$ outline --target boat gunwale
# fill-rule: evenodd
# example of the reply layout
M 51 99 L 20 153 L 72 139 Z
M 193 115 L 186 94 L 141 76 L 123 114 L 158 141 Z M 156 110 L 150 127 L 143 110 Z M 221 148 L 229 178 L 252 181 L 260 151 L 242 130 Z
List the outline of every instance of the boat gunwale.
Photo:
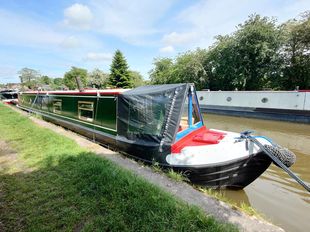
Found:
M 68 90 L 70 91 L 30 91 L 20 92 L 21 95 L 25 94 L 44 95 L 90 95 L 97 96 L 98 94 L 101 95 L 119 95 L 129 90 L 127 89 L 115 89 L 111 90 L 94 90 L 76 91 L 77 90 L 72 91 Z

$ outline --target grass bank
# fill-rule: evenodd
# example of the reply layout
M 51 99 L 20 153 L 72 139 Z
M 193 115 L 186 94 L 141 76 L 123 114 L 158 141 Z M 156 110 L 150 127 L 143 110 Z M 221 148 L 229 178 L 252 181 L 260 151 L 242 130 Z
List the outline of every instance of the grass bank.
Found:
M 189 206 L 135 175 L 119 167 L 107 160 L 99 157 L 82 149 L 72 140 L 36 125 L 27 118 L 0 104 L 0 140 L 6 141 L 9 147 L 16 152 L 15 161 L 10 163 L 10 167 L 0 169 L 0 231 L 141 231 L 237 231 L 234 226 L 217 222 L 214 218 L 206 216 L 199 208 Z

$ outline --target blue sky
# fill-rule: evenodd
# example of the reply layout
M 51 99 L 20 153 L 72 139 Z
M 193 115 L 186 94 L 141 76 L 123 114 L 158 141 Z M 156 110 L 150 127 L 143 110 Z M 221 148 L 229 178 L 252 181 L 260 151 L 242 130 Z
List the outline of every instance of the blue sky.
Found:
M 40 71 L 42 75 L 47 75 L 53 77 L 60 77 L 73 66 L 86 68 L 90 71 L 96 68 L 108 72 L 112 57 L 116 49 L 120 49 L 124 54 L 131 69 L 138 71 L 146 78 L 148 72 L 152 67 L 153 59 L 157 57 L 173 57 L 182 52 L 199 47 L 206 48 L 214 42 L 214 36 L 233 32 L 238 24 L 244 22 L 250 14 L 256 13 L 266 16 L 275 16 L 280 24 L 289 19 L 297 17 L 300 13 L 310 9 L 310 0 L 178 0 L 88 0 L 76 1 L 66 0 L 62 1 L 52 0 L 0 0 L 0 83 L 15 82 L 19 81 L 17 72 L 24 67 L 32 68 Z

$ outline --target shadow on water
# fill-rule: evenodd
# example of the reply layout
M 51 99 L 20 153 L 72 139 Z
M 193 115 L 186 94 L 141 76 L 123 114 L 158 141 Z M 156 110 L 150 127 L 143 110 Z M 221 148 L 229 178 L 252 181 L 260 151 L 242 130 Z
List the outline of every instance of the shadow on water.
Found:
M 310 216 L 310 195 L 307 191 L 291 178 L 286 173 L 276 166 L 272 164 L 264 174 L 250 185 L 241 191 L 225 191 L 224 194 L 230 199 L 237 203 L 247 202 L 252 206 L 262 213 L 274 223 L 282 227 L 288 231 L 310 231 L 309 214 Z M 238 132 L 251 129 L 258 135 L 263 135 L 272 138 L 273 141 L 293 151 L 297 155 L 297 160 L 291 169 L 294 172 L 308 184 L 310 184 L 310 125 L 293 123 L 233 117 L 208 114 L 203 116 L 207 127 L 217 129 Z

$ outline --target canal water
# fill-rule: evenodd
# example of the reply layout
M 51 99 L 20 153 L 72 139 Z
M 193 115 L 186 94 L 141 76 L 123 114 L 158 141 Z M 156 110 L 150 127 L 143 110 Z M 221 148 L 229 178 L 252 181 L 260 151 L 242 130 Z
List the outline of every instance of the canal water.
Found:
M 265 173 L 251 184 L 242 190 L 235 191 L 227 190 L 223 191 L 224 195 L 229 199 L 238 204 L 244 202 L 250 205 L 265 216 L 272 223 L 278 225 L 287 231 L 310 231 L 310 194 L 278 167 L 272 164 Z M 205 125 L 209 128 L 238 132 L 250 129 L 255 130 L 255 135 L 263 135 L 272 138 L 274 142 L 288 148 L 296 154 L 297 160 L 291 169 L 294 172 L 308 184 L 310 184 L 310 125 L 306 124 L 300 124 L 284 122 L 242 118 L 208 114 L 204 114 Z

